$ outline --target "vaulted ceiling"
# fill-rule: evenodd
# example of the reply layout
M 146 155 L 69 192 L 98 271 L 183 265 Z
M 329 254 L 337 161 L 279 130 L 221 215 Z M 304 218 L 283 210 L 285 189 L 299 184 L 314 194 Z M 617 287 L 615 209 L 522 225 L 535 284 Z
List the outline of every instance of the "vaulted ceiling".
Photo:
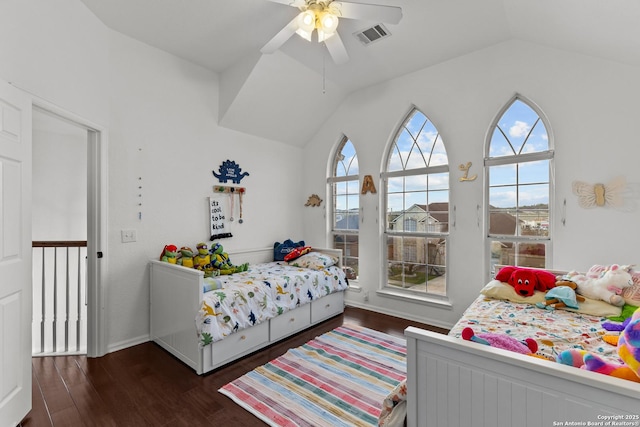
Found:
M 385 24 L 392 36 L 367 45 L 362 44 L 353 34 L 380 22 L 341 19 L 338 30 L 349 54 L 349 61 L 341 65 L 335 65 L 322 43 L 308 42 L 294 34 L 275 54 L 262 55 L 259 49 L 298 13 L 297 9 L 265 0 L 82 0 L 90 10 L 110 28 L 150 45 L 216 72 L 220 77 L 220 107 L 218 120 L 222 126 L 297 146 L 304 146 L 348 94 L 356 90 L 511 39 L 519 39 L 557 48 L 640 66 L 640 2 L 633 0 L 354 0 L 353 3 L 383 4 L 402 8 L 403 18 L 398 25 Z

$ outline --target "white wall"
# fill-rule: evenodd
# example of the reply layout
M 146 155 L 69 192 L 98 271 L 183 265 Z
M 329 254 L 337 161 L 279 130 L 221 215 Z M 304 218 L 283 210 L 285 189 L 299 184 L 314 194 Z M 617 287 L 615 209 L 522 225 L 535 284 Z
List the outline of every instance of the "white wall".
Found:
M 635 247 L 640 231 L 633 219 L 638 215 L 603 209 L 582 211 L 570 191 L 571 181 L 606 182 L 622 172 L 630 182 L 639 183 L 637 134 L 638 100 L 637 68 L 541 47 L 517 41 L 502 44 L 351 94 L 303 150 L 218 127 L 218 75 L 108 30 L 79 0 L 9 0 L 0 2 L 0 77 L 109 130 L 109 204 L 106 297 L 107 338 L 110 351 L 148 338 L 148 259 L 158 256 L 164 244 L 192 245 L 208 237 L 206 201 L 215 183 L 211 172 L 227 159 L 234 160 L 251 175 L 241 182 L 248 189 L 244 207 L 245 223 L 232 229 L 234 237 L 223 242 L 228 251 L 266 246 L 289 237 L 318 246 L 327 244 L 325 208 L 302 207 L 310 193 L 325 194 L 327 161 L 342 132 L 349 136 L 358 150 L 360 173 L 378 176 L 384 154 L 393 133 L 414 103 L 437 125 L 447 146 L 452 173 L 450 202 L 457 207 L 457 227 L 451 231 L 448 274 L 451 309 L 377 297 L 381 274 L 380 182 L 377 194 L 362 197 L 360 286 L 371 291 L 369 304 L 364 304 L 363 293 L 349 293 L 351 303 L 436 324 L 453 324 L 484 284 L 483 231 L 477 227 L 476 205 L 482 205 L 483 181 L 457 183 L 457 164 L 473 161 L 472 173 L 480 173 L 486 129 L 500 108 L 516 91 L 535 101 L 549 117 L 556 142 L 556 205 L 567 199 L 566 226 L 554 217 L 554 267 L 584 269 L 595 263 L 638 263 Z M 119 241 L 121 229 L 136 229 L 139 241 L 124 244 Z M 142 220 L 138 220 L 138 193 L 142 198 Z M 141 193 L 137 177 L 143 177 Z
M 165 244 L 193 245 L 208 239 L 207 198 L 217 182 L 212 174 L 225 159 L 235 160 L 249 175 L 240 183 L 247 188 L 243 209 L 245 223 L 232 229 L 233 237 L 222 242 L 228 251 L 271 246 L 277 240 L 302 237 L 301 213 L 304 202 L 301 198 L 301 149 L 228 130 L 217 126 L 218 75 L 109 30 L 78 0 L 9 0 L 0 2 L 0 77 L 60 108 L 107 129 L 109 136 L 108 206 L 108 241 L 103 262 L 108 268 L 104 285 L 107 346 L 109 351 L 148 340 L 148 259 L 157 257 Z M 120 243 L 121 229 L 136 229 L 138 242 Z M 138 220 L 138 177 L 142 177 L 142 220 Z
M 33 153 L 32 240 L 87 240 L 87 131 L 81 128 L 36 110 L 33 113 Z
M 110 275 L 108 309 L 110 343 L 115 346 L 126 345 L 128 340 L 141 340 L 148 336 L 148 278 L 147 260 L 158 257 L 165 244 L 195 248 L 196 243 L 209 240 L 208 197 L 214 195 L 211 187 L 219 183 L 212 173 L 227 159 L 236 161 L 244 171 L 250 173 L 240 182 L 247 190 L 243 200 L 243 224 L 229 223 L 233 237 L 220 241 L 229 253 L 239 249 L 264 248 L 289 237 L 301 239 L 302 227 L 299 215 L 305 200 L 301 200 L 302 150 L 273 141 L 247 135 L 219 127 L 216 123 L 218 104 L 218 77 L 213 73 L 117 33 L 110 34 L 111 81 L 110 103 L 111 107 L 109 221 Z M 121 229 L 136 229 L 138 239 L 136 243 L 121 243 Z M 234 216 L 239 217 L 237 204 Z
M 58 0 L 54 2 L 42 0 L 7 0 L 0 3 L 0 77 L 16 86 L 79 115 L 88 120 L 103 126 L 108 126 L 109 111 L 108 98 L 108 30 L 79 0 Z
M 364 292 L 348 292 L 348 302 L 371 309 L 444 326 L 454 324 L 485 283 L 486 274 L 482 219 L 478 228 L 476 205 L 483 206 L 483 163 L 485 138 L 490 124 L 500 109 L 517 92 L 535 102 L 548 117 L 555 140 L 556 195 L 554 201 L 556 214 L 553 219 L 553 267 L 583 270 L 596 263 L 640 263 L 640 254 L 635 244 L 640 238 L 640 228 L 637 224 L 638 212 L 623 212 L 602 208 L 587 210 L 579 208 L 571 189 L 571 181 L 606 182 L 622 174 L 633 185 L 640 183 L 640 170 L 637 166 L 640 155 L 636 125 L 640 109 L 637 102 L 640 90 L 637 80 L 638 68 L 517 41 L 511 41 L 354 93 L 341 106 L 304 149 L 305 194 L 326 192 L 327 163 L 316 159 L 328 159 L 341 134 L 346 134 L 357 149 L 361 175 L 370 174 L 378 178 L 391 138 L 413 104 L 432 120 L 440 132 L 448 151 L 451 177 L 450 204 L 456 206 L 457 224 L 451 232 L 448 250 L 448 294 L 452 307 L 403 301 L 374 294 L 382 284 L 381 256 L 384 247 L 381 236 L 384 219 L 380 215 L 384 190 L 381 182 L 376 182 L 378 194 L 360 196 L 364 219 L 360 231 L 360 285 Z M 324 208 L 305 210 L 305 235 L 311 244 L 326 244 L 326 234 L 318 224 L 326 222 Z M 462 173 L 457 166 L 469 161 L 473 163 L 470 173 L 480 177 L 474 182 L 458 182 Z M 567 199 L 566 226 L 561 223 L 562 202 Z M 370 302 L 364 302 L 364 294 L 369 289 Z

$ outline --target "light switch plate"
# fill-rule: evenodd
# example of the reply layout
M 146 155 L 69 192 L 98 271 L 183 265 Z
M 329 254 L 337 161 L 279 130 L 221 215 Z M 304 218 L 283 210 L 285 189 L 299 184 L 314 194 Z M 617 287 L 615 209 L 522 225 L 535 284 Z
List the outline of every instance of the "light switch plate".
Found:
M 121 241 L 122 243 L 135 242 L 137 239 L 136 230 L 121 230 Z

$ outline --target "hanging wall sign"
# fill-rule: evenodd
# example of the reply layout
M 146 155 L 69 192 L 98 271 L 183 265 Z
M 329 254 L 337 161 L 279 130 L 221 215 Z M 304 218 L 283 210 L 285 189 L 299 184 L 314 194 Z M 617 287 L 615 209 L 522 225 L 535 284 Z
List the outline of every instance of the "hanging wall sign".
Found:
M 227 219 L 224 211 L 223 204 L 219 198 L 209 198 L 210 210 L 210 227 L 211 241 L 222 238 L 232 237 L 227 223 Z
M 218 174 L 216 171 L 212 171 L 213 175 L 222 183 L 226 183 L 230 181 L 235 184 L 240 184 L 240 182 L 244 177 L 250 174 L 247 172 L 242 172 L 238 164 L 234 161 L 226 160 L 219 167 Z

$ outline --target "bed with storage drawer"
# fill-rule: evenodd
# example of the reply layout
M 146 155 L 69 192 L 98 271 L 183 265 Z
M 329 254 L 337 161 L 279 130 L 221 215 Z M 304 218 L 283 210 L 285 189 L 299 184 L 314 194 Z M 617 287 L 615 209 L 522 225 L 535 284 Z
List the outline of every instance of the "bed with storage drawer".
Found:
M 348 285 L 342 266 L 342 254 L 340 250 L 315 248 L 309 253 L 289 262 L 269 262 L 273 257 L 273 247 L 232 253 L 235 264 L 249 262 L 248 271 L 205 279 L 203 271 L 154 260 L 150 261 L 150 325 L 151 339 L 201 375 L 338 314 L 344 311 L 344 292 Z

